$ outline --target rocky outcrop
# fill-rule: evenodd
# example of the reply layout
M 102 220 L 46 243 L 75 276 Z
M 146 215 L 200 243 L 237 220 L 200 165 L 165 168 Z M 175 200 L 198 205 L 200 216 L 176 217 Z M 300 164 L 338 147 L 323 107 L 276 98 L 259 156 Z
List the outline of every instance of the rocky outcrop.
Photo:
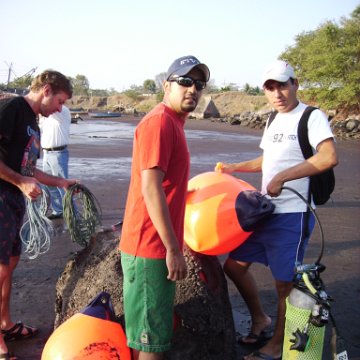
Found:
M 347 119 L 339 121 L 332 120 L 330 124 L 333 130 L 337 137 L 344 139 L 359 139 L 360 137 L 360 115 L 352 115 L 347 118 Z
M 245 126 L 256 129 L 263 129 L 269 116 L 272 111 L 264 110 L 266 111 L 253 112 L 247 111 L 242 113 L 227 117 L 223 117 L 219 119 L 213 119 L 213 121 L 217 121 L 226 122 L 232 125 L 238 125 Z M 349 115 L 346 119 L 340 120 L 331 119 L 333 114 L 329 114 L 330 125 L 333 131 L 337 138 L 344 139 L 360 139 L 360 115 Z
M 211 114 L 213 110 L 206 113 L 201 110 L 201 116 L 194 116 L 200 119 L 206 118 L 215 121 L 226 122 L 232 125 L 237 125 L 246 126 L 257 129 L 263 129 L 267 119 L 271 111 L 270 106 L 265 96 L 253 96 L 237 91 L 223 93 L 211 94 L 211 99 L 215 107 L 219 113 L 219 117 Z M 140 115 L 144 112 L 149 111 L 157 102 L 156 95 L 144 99 L 140 103 L 123 95 L 117 95 L 106 98 L 97 97 L 87 98 L 74 96 L 69 102 L 69 107 L 82 105 L 83 109 L 94 109 L 100 106 L 105 107 L 109 110 L 116 111 L 117 108 L 128 114 Z M 340 139 L 356 139 L 360 138 L 360 125 L 359 127 L 360 115 L 357 107 L 351 109 L 347 110 L 347 114 L 352 113 L 352 115 L 343 116 L 341 110 L 330 110 L 326 112 L 328 116 L 335 135 Z M 204 95 L 203 99 L 207 98 Z
M 188 268 L 187 278 L 182 281 L 177 282 L 176 288 L 175 311 L 175 329 L 172 348 L 166 355 L 166 359 L 209 360 L 231 360 L 236 357 L 235 340 L 235 333 L 231 307 L 229 299 L 226 280 L 217 256 L 208 256 L 195 253 L 186 247 L 184 252 Z M 57 283 L 56 289 L 55 328 L 77 312 L 84 308 L 99 292 L 104 291 L 110 294 L 117 318 L 121 323 L 123 316 L 123 302 L 121 259 L 117 249 L 119 233 L 108 231 L 97 233 L 91 241 L 88 247 L 80 252 L 71 260 L 67 264 Z

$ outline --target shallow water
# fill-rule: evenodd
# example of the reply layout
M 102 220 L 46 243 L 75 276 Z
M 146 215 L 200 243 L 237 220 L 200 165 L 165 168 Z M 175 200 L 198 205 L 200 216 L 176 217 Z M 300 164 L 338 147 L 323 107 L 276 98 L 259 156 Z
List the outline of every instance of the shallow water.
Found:
M 130 175 L 131 160 L 131 156 L 120 156 L 115 149 L 112 157 L 99 157 L 98 150 L 111 146 L 127 147 L 131 150 L 135 124 L 124 123 L 106 120 L 97 120 L 89 122 L 81 122 L 71 125 L 70 134 L 70 144 L 78 145 L 91 146 L 91 150 L 86 157 L 77 157 L 72 152 L 70 155 L 69 168 L 69 176 L 73 178 L 85 178 L 89 180 L 105 181 L 110 178 L 121 180 L 128 179 Z M 205 171 L 212 171 L 217 161 L 230 162 L 237 162 L 258 156 L 259 151 L 257 146 L 261 140 L 259 136 L 246 135 L 235 133 L 223 133 L 215 131 L 185 130 L 191 155 L 191 173 L 195 174 Z M 248 144 L 256 150 L 238 153 L 235 149 L 240 142 L 243 144 Z M 221 143 L 234 144 L 234 152 L 221 152 Z M 209 153 L 209 143 L 214 151 Z M 38 165 L 41 169 L 41 158 Z M 97 156 L 92 157 L 92 153 Z M 103 176 L 106 172 L 106 178 Z

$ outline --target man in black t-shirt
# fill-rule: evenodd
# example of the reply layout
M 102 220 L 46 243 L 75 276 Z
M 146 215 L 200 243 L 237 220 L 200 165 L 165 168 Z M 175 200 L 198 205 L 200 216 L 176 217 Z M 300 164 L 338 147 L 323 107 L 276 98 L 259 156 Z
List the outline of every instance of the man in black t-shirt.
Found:
M 60 187 L 66 189 L 78 181 L 71 179 L 66 179 L 49 175 L 36 168 L 36 163 L 40 153 L 40 133 L 37 121 L 38 114 L 48 116 L 57 111 L 61 111 L 62 106 L 72 95 L 72 87 L 70 81 L 61 73 L 52 70 L 48 70 L 35 77 L 31 85 L 30 92 L 23 97 L 15 97 L 0 101 L 0 108 L 0 310 L 0 322 L 2 334 L 0 338 L 0 358 L 11 359 L 5 342 L 31 337 L 38 332 L 37 328 L 27 326 L 20 322 L 15 324 L 11 319 L 9 306 L 12 274 L 19 261 L 21 252 L 21 241 L 19 233 L 22 224 L 25 211 L 25 205 L 24 196 L 34 201 L 42 192 L 39 184 Z

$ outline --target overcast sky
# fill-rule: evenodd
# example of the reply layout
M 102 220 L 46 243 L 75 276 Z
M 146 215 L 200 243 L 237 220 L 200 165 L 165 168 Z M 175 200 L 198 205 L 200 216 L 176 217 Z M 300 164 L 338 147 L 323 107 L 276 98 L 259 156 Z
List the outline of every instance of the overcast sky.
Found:
M 142 85 L 145 79 L 154 79 L 160 72 L 165 72 L 175 58 L 190 54 L 194 55 L 209 66 L 212 78 L 219 87 L 233 82 L 242 87 L 246 82 L 253 86 L 260 85 L 262 72 L 265 66 L 277 58 L 287 47 L 295 44 L 295 37 L 303 32 L 315 30 L 327 20 L 338 22 L 341 17 L 349 18 L 353 10 L 360 4 L 360 0 L 245 0 L 95 0 L 64 0 L 57 2 L 46 0 L 0 0 L 0 83 L 7 83 L 10 64 L 12 69 L 11 80 L 37 67 L 35 74 L 49 68 L 63 72 L 66 76 L 86 75 L 92 89 L 107 89 L 114 88 L 119 91 L 129 88 L 131 84 Z

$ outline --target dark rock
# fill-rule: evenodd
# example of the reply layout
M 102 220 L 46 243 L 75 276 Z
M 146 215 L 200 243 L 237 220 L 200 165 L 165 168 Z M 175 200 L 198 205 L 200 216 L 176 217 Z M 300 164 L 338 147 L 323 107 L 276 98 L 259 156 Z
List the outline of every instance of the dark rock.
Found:
M 238 118 L 229 118 L 228 123 L 229 121 L 230 125 L 237 125 L 241 124 L 241 120 Z
M 360 121 L 356 120 L 348 120 L 345 125 L 346 130 L 349 132 L 353 132 L 358 130 L 359 125 Z
M 330 125 L 336 137 L 342 139 L 356 139 L 360 138 L 360 115 L 353 115 L 345 120 L 334 120 L 332 117 L 333 112 L 330 112 L 331 116 L 329 117 Z M 248 111 L 226 118 L 227 122 L 232 125 L 239 125 L 248 127 L 256 129 L 263 129 L 269 116 L 272 111 L 267 111 L 251 112 Z
M 198 254 L 185 247 L 184 252 L 188 268 L 187 278 L 176 283 L 175 313 L 178 323 L 174 334 L 172 349 L 166 355 L 166 359 L 206 360 L 231 359 L 236 358 L 235 341 L 235 332 L 230 301 L 225 277 L 217 257 Z M 121 323 L 123 315 L 123 304 L 121 259 L 117 249 L 119 233 L 106 231 L 97 234 L 91 241 L 88 247 L 76 254 L 74 258 L 67 263 L 64 270 L 57 283 L 56 289 L 55 328 L 86 306 L 100 291 L 105 291 L 110 294 L 117 318 Z

